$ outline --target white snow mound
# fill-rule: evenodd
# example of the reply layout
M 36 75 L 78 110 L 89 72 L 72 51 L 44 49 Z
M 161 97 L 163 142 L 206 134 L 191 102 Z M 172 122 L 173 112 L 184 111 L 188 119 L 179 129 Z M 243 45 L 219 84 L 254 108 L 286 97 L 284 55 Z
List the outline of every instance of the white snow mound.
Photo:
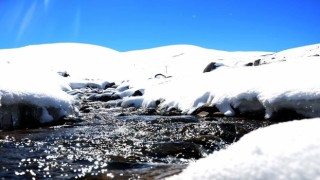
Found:
M 319 131 L 320 123 L 320 119 L 308 119 L 310 120 L 293 121 L 274 125 L 251 132 L 243 137 L 237 142 L 225 149 L 212 154 L 189 165 L 181 174 L 167 179 L 195 180 L 224 179 L 232 180 L 263 179 L 290 179 L 294 180 L 311 179 L 320 179 L 320 135 Z
M 19 127 L 21 124 L 32 123 L 46 123 L 58 120 L 62 117 L 73 115 L 74 111 L 73 104 L 73 98 L 63 91 L 72 89 L 64 82 L 60 76 L 55 73 L 39 70 L 35 71 L 34 69 L 29 70 L 28 68 L 9 64 L 5 66 L 0 66 L 0 129 L 6 129 Z

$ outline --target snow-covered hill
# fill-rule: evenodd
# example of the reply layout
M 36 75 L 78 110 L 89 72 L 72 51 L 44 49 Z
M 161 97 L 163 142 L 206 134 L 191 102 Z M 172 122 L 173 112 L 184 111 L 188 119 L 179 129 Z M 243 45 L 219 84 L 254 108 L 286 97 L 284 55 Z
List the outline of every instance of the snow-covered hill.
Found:
M 257 59 L 261 56 L 266 54 L 270 54 L 270 52 L 230 52 L 208 49 L 190 45 L 171 45 L 173 46 L 168 46 L 144 50 L 132 51 L 126 52 L 121 54 L 120 57 L 123 60 L 127 60 L 132 63 L 134 68 L 135 66 L 139 70 L 147 71 L 149 76 L 151 76 L 157 73 L 161 73 L 168 76 L 172 76 L 176 77 L 178 76 L 183 77 L 190 74 L 195 74 L 202 73 L 205 67 L 211 62 L 215 62 L 230 66 L 238 65 L 253 61 Z
M 33 97 L 47 96 L 60 102 L 64 101 L 66 112 L 70 112 L 71 101 L 64 98 L 60 99 L 53 96 L 59 94 L 59 89 L 68 90 L 85 86 L 89 84 L 101 88 L 111 82 L 115 82 L 121 86 L 129 86 L 129 92 L 139 89 L 145 93 L 140 97 L 128 97 L 133 93 L 124 92 L 117 92 L 123 99 L 122 106 L 153 107 L 161 100 L 160 108 L 169 109 L 175 108 L 181 110 L 185 113 L 191 113 L 196 109 L 204 105 L 217 107 L 225 115 L 236 115 L 235 109 L 243 113 L 259 111 L 265 111 L 267 119 L 281 109 L 290 109 L 306 117 L 318 117 L 320 112 L 320 85 L 317 78 L 320 74 L 317 68 L 320 64 L 319 57 L 320 51 L 319 44 L 296 48 L 276 53 L 268 52 L 229 52 L 202 48 L 190 45 L 175 45 L 136 51 L 120 52 L 107 48 L 94 45 L 71 43 L 59 43 L 29 46 L 15 49 L 6 49 L 0 50 L 0 94 L 2 106 L 17 103 L 27 103 L 36 104 L 42 108 L 56 107 L 55 103 L 38 103 L 39 99 Z M 219 68 L 208 73 L 203 73 L 206 66 L 214 61 Z M 62 78 L 57 72 L 67 72 L 71 77 Z M 159 73 L 171 78 L 158 79 L 154 76 Z M 55 118 L 48 118 L 44 109 L 41 117 L 46 117 L 47 121 Z M 57 89 L 55 93 L 51 93 L 53 89 Z M 251 63 L 252 67 L 247 67 Z
M 103 89 L 112 82 L 116 82 L 120 87 L 101 91 L 123 98 L 119 101 L 115 102 L 108 101 L 109 105 L 119 104 L 124 107 L 132 106 L 149 108 L 178 109 L 185 113 L 191 113 L 204 106 L 214 107 L 227 116 L 233 116 L 239 113 L 264 113 L 266 118 L 271 118 L 282 110 L 288 110 L 306 118 L 320 117 L 320 70 L 320 44 L 291 49 L 276 53 L 268 52 L 230 52 L 207 49 L 188 45 L 178 45 L 126 52 L 120 52 L 110 49 L 93 45 L 70 43 L 60 43 L 30 46 L 21 48 L 0 50 L 0 128 L 8 128 L 17 127 L 21 124 L 38 122 L 45 123 L 58 120 L 62 117 L 75 115 L 77 111 L 74 106 L 78 101 L 67 94 L 78 93 L 75 89 L 88 86 Z M 177 178 L 193 178 L 209 179 L 213 178 L 230 179 L 287 179 L 316 179 L 320 177 L 319 166 L 319 134 L 316 128 L 319 124 L 318 119 L 282 124 L 253 132 L 230 147 L 206 158 L 192 165 Z M 203 73 L 206 66 L 212 62 L 217 64 L 217 68 L 207 73 Z M 143 96 L 131 96 L 137 89 Z M 272 149 L 275 142 L 279 148 Z M 70 75 L 62 78 L 61 74 Z M 164 74 L 155 78 L 158 73 Z
M 66 71 L 74 76 L 78 76 L 82 78 L 98 77 L 100 71 L 105 71 L 107 67 L 111 67 L 114 66 L 113 62 L 118 53 L 117 51 L 106 48 L 100 46 L 84 44 L 70 43 L 58 43 L 56 44 L 49 44 L 29 46 L 15 49 L 0 50 L 0 61 L 5 61 L 10 62 L 10 64 L 16 65 L 20 68 L 28 69 L 34 71 L 41 69 L 43 70 L 57 72 L 61 71 L 62 72 Z M 111 71 L 114 68 L 110 68 Z
M 313 57 L 318 57 L 320 53 L 319 45 L 313 45 L 291 49 L 276 53 L 270 52 L 231 52 L 208 49 L 190 45 L 174 45 L 150 49 L 125 52 L 120 52 L 104 47 L 94 45 L 74 43 L 58 43 L 52 44 L 34 45 L 15 49 L 6 49 L 0 50 L 0 63 L 7 62 L 19 64 L 25 68 L 32 69 L 49 69 L 55 72 L 60 71 L 67 71 L 72 77 L 87 78 L 106 78 L 110 80 L 120 81 L 131 79 L 135 77 L 143 78 L 152 77 L 156 74 L 161 73 L 168 76 L 184 76 L 187 74 L 202 73 L 203 69 L 211 62 L 219 63 L 228 66 L 240 66 L 258 60 L 262 63 Z
M 156 74 L 161 73 L 169 76 L 173 76 L 197 73 L 201 73 L 207 64 L 213 61 L 229 65 L 233 65 L 240 62 L 243 63 L 255 60 L 262 55 L 271 54 L 268 52 L 230 52 L 213 50 L 189 45 L 175 45 L 150 49 L 125 52 L 120 52 L 100 46 L 75 43 L 58 43 L 54 44 L 35 45 L 14 49 L 0 50 L 0 61 L 7 61 L 12 63 L 23 64 L 23 68 L 34 69 L 49 69 L 55 72 L 60 71 L 67 71 L 72 77 L 87 78 L 106 78 L 110 80 L 115 80 L 119 81 L 131 79 L 134 77 L 145 78 L 152 77 Z

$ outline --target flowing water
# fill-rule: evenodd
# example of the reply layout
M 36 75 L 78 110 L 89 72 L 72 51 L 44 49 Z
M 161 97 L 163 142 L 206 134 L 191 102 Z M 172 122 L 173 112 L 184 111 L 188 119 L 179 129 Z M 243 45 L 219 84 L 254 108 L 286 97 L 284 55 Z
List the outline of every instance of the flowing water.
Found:
M 144 114 L 138 109 L 104 108 L 101 104 L 97 103 L 89 106 L 93 109 L 85 113 L 81 113 L 79 119 L 70 119 L 59 125 L 24 130 L 0 131 L 0 177 L 4 179 L 65 179 L 76 178 L 99 179 L 160 179 L 180 172 L 191 162 L 206 156 L 214 151 L 224 148 L 251 130 L 270 124 L 266 121 L 257 121 L 234 118 L 202 118 L 188 115 L 180 116 L 167 116 Z

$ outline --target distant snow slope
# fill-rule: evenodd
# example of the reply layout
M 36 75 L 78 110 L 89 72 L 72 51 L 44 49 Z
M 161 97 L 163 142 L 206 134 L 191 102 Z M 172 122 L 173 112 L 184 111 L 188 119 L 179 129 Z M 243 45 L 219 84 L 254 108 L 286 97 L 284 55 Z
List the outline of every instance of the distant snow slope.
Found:
M 205 67 L 211 62 L 215 62 L 227 65 L 228 66 L 234 66 L 238 63 L 239 64 L 243 64 L 258 59 L 261 55 L 270 54 L 270 52 L 230 52 L 208 49 L 190 45 L 172 45 L 168 46 L 143 50 L 131 51 L 123 53 L 120 58 L 124 60 L 128 60 L 132 65 L 133 69 L 137 68 L 138 72 L 135 73 L 141 74 L 140 70 L 145 73 L 146 76 L 152 77 L 154 74 L 161 73 L 168 76 L 181 77 L 188 75 L 192 75 L 202 73 Z
M 207 64 L 213 61 L 218 61 L 224 64 L 233 65 L 239 62 L 246 62 L 254 60 L 265 54 L 271 54 L 268 52 L 230 52 L 213 50 L 189 45 L 175 45 L 150 49 L 125 52 L 120 52 L 107 48 L 93 45 L 74 43 L 57 43 L 53 44 L 36 45 L 13 49 L 0 50 L 0 61 L 7 61 L 14 63 L 23 64 L 24 67 L 32 68 L 36 65 L 40 68 L 45 68 L 54 71 L 66 71 L 74 78 L 100 78 L 118 82 L 135 78 L 139 79 L 144 78 L 151 78 L 156 74 L 161 73 L 169 76 L 173 76 L 197 73 L 201 73 Z
M 320 44 L 314 44 L 316 45 L 311 45 L 300 47 L 290 49 L 279 52 L 274 54 L 266 59 L 268 61 L 272 61 L 272 59 L 276 61 L 279 60 L 298 60 L 302 58 L 317 57 L 319 57 L 320 55 Z M 270 59 L 271 57 L 271 60 Z
M 223 150 L 214 153 L 189 165 L 180 175 L 168 179 L 195 180 L 209 180 L 213 179 L 220 180 L 226 180 L 269 179 L 307 180 L 320 178 L 320 135 L 319 131 L 320 123 L 320 119 L 312 119 L 308 120 L 294 121 L 274 125 L 251 132 L 243 137 L 236 143 Z
M 99 46 L 94 45 L 71 43 L 57 43 L 55 44 L 49 44 L 28 46 L 16 49 L 12 49 L 0 50 L 0 61 L 8 61 L 12 64 L 16 64 L 22 67 L 27 68 L 31 70 L 36 71 L 40 69 L 56 72 L 60 71 L 62 72 L 66 71 L 74 77 L 85 78 L 95 78 L 102 77 L 106 74 L 112 74 L 113 69 L 115 69 L 116 64 L 114 63 L 115 57 L 118 53 L 117 51 Z

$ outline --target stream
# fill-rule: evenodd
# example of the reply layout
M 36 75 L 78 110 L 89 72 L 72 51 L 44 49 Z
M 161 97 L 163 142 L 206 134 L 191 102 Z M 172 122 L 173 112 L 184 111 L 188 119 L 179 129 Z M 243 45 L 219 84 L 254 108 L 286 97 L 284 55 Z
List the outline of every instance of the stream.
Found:
M 103 102 L 88 102 L 81 110 L 79 117 L 66 119 L 61 123 L 46 127 L 40 127 L 32 129 L 5 131 L 0 131 L 0 178 L 5 179 L 90 179 L 161 179 L 181 172 L 188 164 L 213 152 L 224 148 L 240 139 L 243 135 L 255 129 L 269 125 L 272 122 L 232 117 L 203 117 L 187 115 L 171 114 L 162 115 L 152 110 L 146 110 L 134 108 L 106 107 Z

